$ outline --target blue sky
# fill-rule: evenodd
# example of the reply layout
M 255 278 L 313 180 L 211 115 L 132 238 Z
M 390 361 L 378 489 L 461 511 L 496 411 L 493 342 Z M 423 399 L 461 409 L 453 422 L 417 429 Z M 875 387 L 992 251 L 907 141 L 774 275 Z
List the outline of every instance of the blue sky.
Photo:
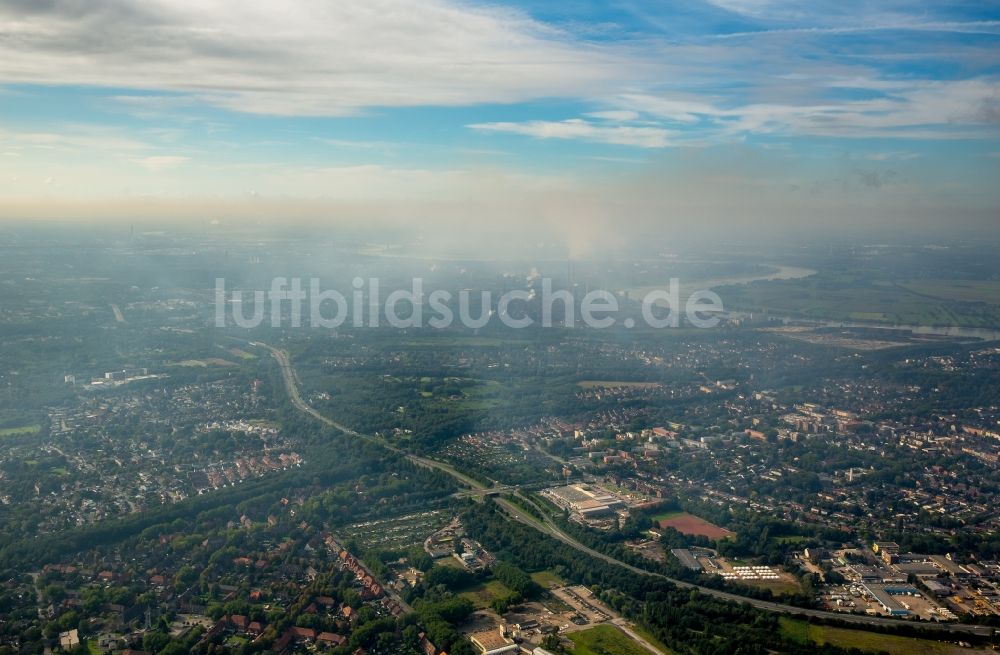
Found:
M 167 214 L 226 218 L 274 213 L 345 220 L 378 217 L 418 221 L 432 215 L 460 219 L 480 208 L 491 221 L 514 215 L 561 224 L 701 220 L 724 225 L 739 207 L 741 220 L 830 221 L 840 216 L 931 224 L 950 218 L 990 226 L 997 211 L 1000 154 L 1000 3 L 988 2 L 717 0 L 553 3 L 533 0 L 519 3 L 359 1 L 106 0 L 102 2 L 11 0 L 0 8 L 0 216 L 98 217 Z

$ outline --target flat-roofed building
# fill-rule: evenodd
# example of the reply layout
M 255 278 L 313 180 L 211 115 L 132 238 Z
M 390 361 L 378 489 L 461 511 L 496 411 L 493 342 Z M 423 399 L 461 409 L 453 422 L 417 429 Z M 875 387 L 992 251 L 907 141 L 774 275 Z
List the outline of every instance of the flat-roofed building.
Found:
M 479 649 L 481 655 L 503 655 L 507 653 L 513 653 L 519 651 L 519 646 L 511 640 L 502 635 L 500 629 L 491 630 L 474 633 L 469 636 L 470 641 Z
M 892 616 L 906 616 L 910 614 L 909 610 L 901 605 L 901 603 L 894 597 L 900 595 L 919 595 L 919 591 L 914 587 L 910 585 L 888 585 L 864 584 L 863 588 L 868 593 L 880 604 L 884 610 Z
M 931 562 L 900 562 L 894 566 L 902 573 L 907 575 L 928 576 L 935 576 L 941 573 L 941 569 Z
M 898 544 L 894 542 L 889 542 L 877 541 L 873 543 L 872 550 L 877 554 L 887 553 L 895 555 L 898 555 L 900 548 Z
M 702 571 L 702 566 L 690 550 L 684 549 L 672 549 L 671 554 L 675 556 L 682 566 L 694 571 Z
M 547 489 L 543 492 L 545 496 L 561 507 L 576 513 L 583 517 L 590 517 L 607 515 L 624 506 L 623 500 L 598 487 L 584 484 L 576 484 Z
M 948 596 L 951 592 L 951 588 L 935 580 L 925 580 L 923 583 L 931 594 L 939 597 Z
M 74 628 L 68 631 L 59 633 L 59 639 L 60 647 L 66 650 L 72 649 L 80 644 L 80 639 L 78 634 L 78 630 Z

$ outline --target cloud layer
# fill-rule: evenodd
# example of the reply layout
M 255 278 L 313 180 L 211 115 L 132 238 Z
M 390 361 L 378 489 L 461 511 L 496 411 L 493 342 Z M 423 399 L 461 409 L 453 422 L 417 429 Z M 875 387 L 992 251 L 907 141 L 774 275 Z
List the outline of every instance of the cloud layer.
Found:
M 436 0 L 414 3 L 403 0 L 338 0 L 334 2 L 290 2 L 206 0 L 166 0 L 82 2 L 74 0 L 13 0 L 0 4 L 0 81 L 36 84 L 96 85 L 194 94 L 201 101 L 239 111 L 270 114 L 332 116 L 350 114 L 369 107 L 505 103 L 550 96 L 579 96 L 617 85 L 623 70 L 639 71 L 645 66 L 622 48 L 581 44 L 515 10 L 462 5 Z
M 470 124 L 468 128 L 488 132 L 502 132 L 525 135 L 543 139 L 580 139 L 588 141 L 645 148 L 662 148 L 668 145 L 669 132 L 663 128 L 597 124 L 581 119 L 569 119 L 561 121 L 530 121 L 521 123 L 511 122 L 498 122 Z M 622 116 L 621 112 L 611 112 L 612 116 Z M 632 112 L 625 112 L 624 115 L 631 116 Z
M 130 215 L 323 216 L 484 224 L 538 226 L 617 225 L 628 220 L 641 229 L 696 222 L 701 226 L 764 220 L 788 226 L 802 222 L 875 221 L 880 215 L 930 223 L 937 216 L 994 217 L 1000 202 L 996 181 L 1000 135 L 1000 24 L 995 9 L 972 2 L 829 0 L 694 0 L 682 3 L 552 3 L 524 0 L 507 7 L 494 0 L 245 0 L 4 0 L 0 13 L 0 217 Z

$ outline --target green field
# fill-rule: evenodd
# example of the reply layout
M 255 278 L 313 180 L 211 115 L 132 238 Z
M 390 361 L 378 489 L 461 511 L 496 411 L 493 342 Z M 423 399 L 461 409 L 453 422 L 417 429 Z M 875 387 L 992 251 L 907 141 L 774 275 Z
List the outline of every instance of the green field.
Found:
M 565 583 L 560 578 L 551 571 L 546 570 L 533 573 L 531 575 L 532 580 L 544 588 L 549 588 L 553 586 L 561 586 Z
M 820 320 L 839 320 L 936 326 L 955 325 L 970 327 L 1000 327 L 1000 282 L 989 281 L 941 280 L 872 280 L 856 276 L 825 273 L 803 279 L 772 281 L 716 289 L 727 308 L 754 311 L 766 310 L 775 314 Z
M 981 302 L 1000 305 L 1000 281 L 994 280 L 964 280 L 932 279 L 901 282 L 900 286 L 915 293 L 945 300 L 956 300 L 970 302 Z
M 775 594 L 794 594 L 803 592 L 801 584 L 797 582 L 793 582 L 782 579 L 774 581 L 769 580 L 759 581 L 751 581 L 744 583 L 756 587 L 770 589 Z
M 13 436 L 18 436 L 28 434 L 33 434 L 38 433 L 41 429 L 41 425 L 36 424 L 7 428 L 0 428 L 0 437 Z
M 574 647 L 571 652 L 574 655 L 651 655 L 645 648 L 630 638 L 625 633 L 610 625 L 600 625 L 589 629 L 570 633 L 566 635 L 574 642 Z
M 526 342 L 524 338 L 505 338 L 478 336 L 468 336 L 448 333 L 446 341 L 436 337 L 408 339 L 399 343 L 401 347 L 415 348 L 420 347 L 438 347 L 443 344 L 453 348 L 473 347 L 486 348 L 495 348 L 515 345 L 522 345 Z
M 472 602 L 476 609 L 482 609 L 489 608 L 493 600 L 505 598 L 512 595 L 513 592 L 499 581 L 492 580 L 478 584 L 459 594 Z
M 673 655 L 674 651 L 668 648 L 641 625 L 633 624 L 631 627 L 633 631 L 639 635 L 665 655 Z
M 916 653 L 924 655 L 949 655 L 985 653 L 990 652 L 985 650 L 963 648 L 953 644 L 917 638 L 892 635 L 828 626 L 814 625 L 804 621 L 783 617 L 779 619 L 782 633 L 786 638 L 802 643 L 812 642 L 820 645 L 829 644 L 845 648 L 855 648 L 872 652 L 886 652 L 892 655 L 910 655 Z
M 440 566 L 458 569 L 464 571 L 468 570 L 466 566 L 451 556 L 441 558 L 435 561 L 435 566 Z
M 648 388 L 660 386 L 659 383 L 653 382 L 629 381 L 599 380 L 584 380 L 577 383 L 577 385 L 583 388 L 594 388 L 598 387 L 613 388 Z
M 681 510 L 675 511 L 668 511 L 659 513 L 651 517 L 655 521 L 660 521 L 672 519 L 686 514 L 687 513 Z

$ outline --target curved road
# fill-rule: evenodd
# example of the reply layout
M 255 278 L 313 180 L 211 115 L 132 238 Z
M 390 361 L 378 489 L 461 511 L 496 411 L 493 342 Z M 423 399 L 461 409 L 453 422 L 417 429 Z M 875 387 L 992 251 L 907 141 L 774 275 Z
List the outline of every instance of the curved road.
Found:
M 893 627 L 910 626 L 932 631 L 990 637 L 995 633 L 991 627 L 965 624 L 904 622 L 896 619 L 832 612 L 755 599 L 694 584 L 642 569 L 590 548 L 564 532 L 534 502 L 515 491 L 518 497 L 534 506 L 542 516 L 542 523 L 533 517 L 528 518 L 523 510 L 500 497 L 494 500 L 514 518 L 557 539 L 579 551 L 635 573 L 664 579 L 682 588 L 694 589 L 706 595 L 738 603 L 747 603 L 758 609 L 771 612 L 804 617 L 813 617 L 842 622 L 870 626 Z M 248 343 L 267 349 L 279 364 L 287 392 L 292 403 L 296 408 L 323 423 L 349 435 L 377 443 L 393 452 L 404 454 L 408 459 L 418 465 L 443 471 L 465 485 L 479 491 L 490 490 L 487 486 L 461 473 L 449 465 L 439 461 L 406 453 L 401 450 L 362 434 L 321 414 L 302 399 L 299 391 L 296 373 L 289 360 L 287 352 L 258 341 Z
M 412 462 L 418 465 L 443 471 L 478 492 L 484 492 L 490 489 L 478 481 L 458 471 L 448 464 L 431 459 L 407 453 L 397 448 L 376 439 L 368 435 L 364 435 L 341 423 L 325 416 L 309 405 L 302 399 L 298 386 L 298 378 L 286 351 L 275 348 L 262 342 L 247 342 L 267 349 L 279 364 L 287 393 L 293 406 L 324 424 L 334 428 L 350 436 L 363 439 L 379 445 L 393 452 L 403 454 Z
M 351 436 L 360 437 L 364 436 L 350 428 L 323 415 L 306 403 L 301 397 L 298 387 L 298 381 L 295 371 L 290 362 L 287 352 L 261 342 L 249 342 L 249 344 L 259 346 L 268 350 L 278 363 L 280 368 L 286 389 L 293 406 L 323 423 Z

